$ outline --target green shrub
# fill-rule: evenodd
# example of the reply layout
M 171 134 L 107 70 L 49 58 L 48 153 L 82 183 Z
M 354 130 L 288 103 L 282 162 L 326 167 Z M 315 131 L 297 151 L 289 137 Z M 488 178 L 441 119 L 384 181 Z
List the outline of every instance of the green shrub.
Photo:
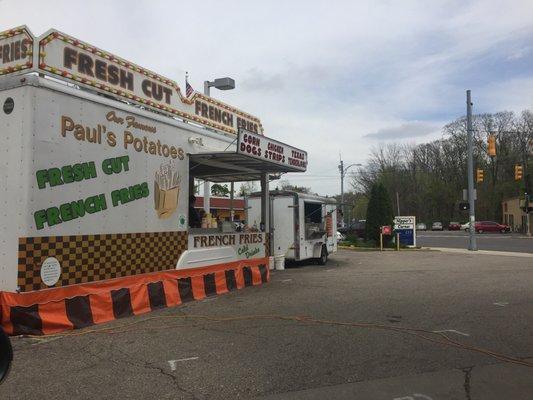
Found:
M 367 240 L 372 240 L 379 245 L 380 227 L 393 224 L 393 214 L 391 201 L 385 186 L 379 182 L 373 185 L 371 189 L 370 197 L 367 209 L 366 224 L 365 234 Z M 384 236 L 384 244 L 386 245 L 390 240 L 391 236 Z

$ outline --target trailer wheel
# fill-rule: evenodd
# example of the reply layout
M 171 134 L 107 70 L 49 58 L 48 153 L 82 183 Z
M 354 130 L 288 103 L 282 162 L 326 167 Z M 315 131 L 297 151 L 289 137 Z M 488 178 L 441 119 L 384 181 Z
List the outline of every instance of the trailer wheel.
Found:
M 0 326 L 0 385 L 7 376 L 10 370 L 12 359 L 13 361 L 13 352 L 10 340 L 8 336 L 4 332 Z
M 318 257 L 318 264 L 320 265 L 324 265 L 327 263 L 328 257 L 328 252 L 326 246 L 324 245 L 321 250 L 321 255 L 319 259 Z

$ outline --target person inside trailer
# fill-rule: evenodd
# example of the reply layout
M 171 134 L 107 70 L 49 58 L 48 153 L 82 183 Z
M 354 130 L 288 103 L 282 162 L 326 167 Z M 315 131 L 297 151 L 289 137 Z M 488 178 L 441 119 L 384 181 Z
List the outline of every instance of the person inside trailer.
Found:
M 191 228 L 200 228 L 201 226 L 201 220 L 200 216 L 198 212 L 194 207 L 196 199 L 195 195 L 190 195 L 189 198 L 189 224 Z

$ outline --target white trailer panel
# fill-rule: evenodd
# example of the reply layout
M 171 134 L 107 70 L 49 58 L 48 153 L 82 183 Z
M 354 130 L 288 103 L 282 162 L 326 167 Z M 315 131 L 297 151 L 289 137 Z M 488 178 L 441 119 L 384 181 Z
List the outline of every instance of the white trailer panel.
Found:
M 0 137 L 0 153 L 5 164 L 0 176 L 2 199 L 0 255 L 0 290 L 17 291 L 17 274 L 30 274 L 29 269 L 39 270 L 43 261 L 34 250 L 18 272 L 20 244 L 37 237 L 47 238 L 47 244 L 56 237 L 72 237 L 76 235 L 101 235 L 182 232 L 185 242 L 177 245 L 176 250 L 185 249 L 188 224 L 188 186 L 189 174 L 188 153 L 198 152 L 198 147 L 187 138 L 201 136 L 203 141 L 202 151 L 223 151 L 232 140 L 220 134 L 220 140 L 203 130 L 92 94 L 33 76 L 26 76 L 26 84 L 20 86 L 19 77 L 3 80 L 4 90 L 0 90 L 0 104 L 14 103 L 10 113 L 1 110 L 0 119 L 3 128 Z M 64 272 L 68 267 L 60 265 Z M 170 269 L 176 265 L 165 265 Z
M 272 191 L 270 195 L 271 213 L 271 230 L 273 235 L 272 248 L 272 255 L 284 255 L 286 259 L 298 260 L 317 259 L 321 257 L 324 247 L 328 255 L 337 251 L 336 225 L 337 221 L 336 215 L 337 207 L 333 201 L 324 197 L 293 192 L 285 192 Z M 247 209 L 248 221 L 251 225 L 254 220 L 260 221 L 260 198 L 252 196 L 247 199 Z

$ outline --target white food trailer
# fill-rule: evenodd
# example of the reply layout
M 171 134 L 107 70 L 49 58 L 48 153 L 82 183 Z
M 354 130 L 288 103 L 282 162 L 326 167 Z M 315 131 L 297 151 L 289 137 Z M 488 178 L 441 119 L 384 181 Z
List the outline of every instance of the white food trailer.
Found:
M 322 265 L 326 264 L 329 255 L 337 251 L 337 238 L 336 234 L 337 218 L 337 205 L 335 199 L 290 191 L 281 191 L 275 190 L 270 192 L 270 226 L 272 234 L 272 253 L 276 256 L 283 256 L 287 259 L 297 261 L 315 259 Z M 252 225 L 260 221 L 261 205 L 261 199 L 259 195 L 246 198 L 247 222 Z
M 270 247 L 268 207 L 262 207 L 259 216 L 263 229 L 248 228 L 238 233 L 231 222 L 218 220 L 207 211 L 197 224 L 192 224 L 194 180 L 213 182 L 261 181 L 262 204 L 267 204 L 271 174 L 306 171 L 307 153 L 265 137 L 259 118 L 198 92 L 185 97 L 176 82 L 56 30 L 51 30 L 36 38 L 25 25 L 0 33 L 0 139 L 0 157 L 3 163 L 0 190 L 0 324 L 8 334 L 46 334 L 78 328 L 218 294 L 269 281 L 268 260 Z

